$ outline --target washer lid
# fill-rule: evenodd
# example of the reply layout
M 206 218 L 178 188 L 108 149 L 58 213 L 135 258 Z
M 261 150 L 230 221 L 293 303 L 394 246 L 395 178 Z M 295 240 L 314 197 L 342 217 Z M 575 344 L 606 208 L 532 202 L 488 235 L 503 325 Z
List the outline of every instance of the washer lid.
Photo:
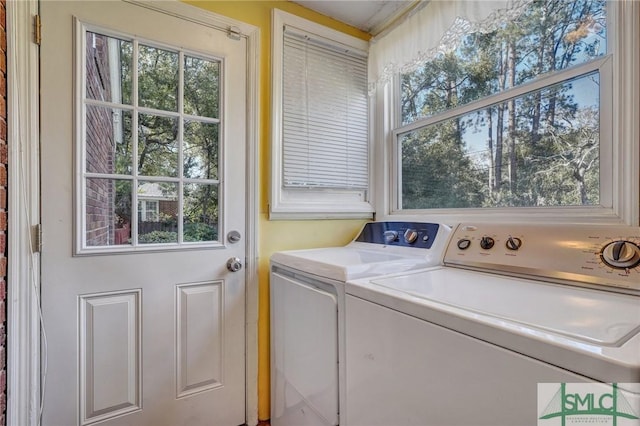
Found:
M 524 325 L 529 328 L 540 329 L 604 346 L 620 346 L 640 331 L 640 297 L 568 286 L 550 284 L 542 282 L 449 268 L 437 268 L 429 271 L 387 278 L 373 278 L 372 283 L 400 291 L 435 302 Z

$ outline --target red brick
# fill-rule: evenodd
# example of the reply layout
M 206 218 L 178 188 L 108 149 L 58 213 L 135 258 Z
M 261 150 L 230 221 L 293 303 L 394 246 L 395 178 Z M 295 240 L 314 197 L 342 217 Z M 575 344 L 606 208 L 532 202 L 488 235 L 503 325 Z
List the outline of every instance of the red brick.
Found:
M 7 229 L 7 212 L 1 211 L 0 212 L 0 231 L 6 231 Z M 3 274 L 0 274 L 0 276 L 3 276 Z
M 1 279 L 0 282 L 0 300 L 6 300 L 6 281 L 3 279 Z M 0 365 L 4 364 L 3 363 L 0 359 Z
M 2 186 L 6 187 L 8 182 L 7 177 L 7 170 L 5 165 L 4 164 L 0 164 L 0 186 Z
M 0 143 L 0 163 L 6 165 L 8 162 L 8 148 L 6 143 Z
M 1 2 L 0 3 L 0 26 L 4 29 L 6 29 L 6 3 L 7 2 L 3 1 Z
M 2 277 L 6 277 L 7 265 L 7 258 L 3 256 L 3 257 L 0 258 L 0 276 Z M 1 316 L 0 314 L 0 321 L 3 317 L 2 314 Z
M 7 129 L 6 114 L 6 110 L 4 111 L 0 111 L 0 142 L 6 142 L 7 140 Z

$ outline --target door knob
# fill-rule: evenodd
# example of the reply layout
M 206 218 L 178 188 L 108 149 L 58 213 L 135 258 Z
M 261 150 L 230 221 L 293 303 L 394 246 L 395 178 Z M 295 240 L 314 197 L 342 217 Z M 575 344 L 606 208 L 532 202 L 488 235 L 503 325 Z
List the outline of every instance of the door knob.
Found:
M 232 272 L 236 272 L 240 270 L 242 266 L 241 260 L 237 257 L 230 257 L 226 265 L 228 270 Z

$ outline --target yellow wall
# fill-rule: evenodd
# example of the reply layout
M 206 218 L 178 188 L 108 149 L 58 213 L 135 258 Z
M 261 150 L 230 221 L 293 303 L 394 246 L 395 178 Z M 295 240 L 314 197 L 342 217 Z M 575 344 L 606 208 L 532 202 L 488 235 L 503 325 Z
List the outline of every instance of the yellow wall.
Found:
M 303 248 L 344 245 L 352 239 L 364 222 L 360 220 L 268 221 L 268 200 L 270 180 L 270 123 L 271 107 L 270 103 L 271 17 L 272 9 L 277 8 L 365 40 L 370 39 L 368 34 L 288 1 L 251 1 L 237 0 L 235 1 L 186 1 L 189 3 L 227 17 L 248 23 L 260 28 L 261 45 L 260 56 L 261 60 L 260 69 L 260 173 L 259 274 L 259 362 L 258 393 L 259 399 L 258 416 L 261 421 L 269 418 L 270 391 L 269 384 L 269 257 L 276 251 Z

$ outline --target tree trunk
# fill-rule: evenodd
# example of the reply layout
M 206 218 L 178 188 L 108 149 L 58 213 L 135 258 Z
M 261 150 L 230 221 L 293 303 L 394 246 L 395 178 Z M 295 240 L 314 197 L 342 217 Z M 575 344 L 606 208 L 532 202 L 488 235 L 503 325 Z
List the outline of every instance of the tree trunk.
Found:
M 539 141 L 540 137 L 539 133 L 540 131 L 541 107 L 542 97 L 540 91 L 537 91 L 534 96 L 534 107 L 532 120 L 531 135 L 531 142 L 535 145 Z M 543 40 L 540 45 L 538 50 L 537 71 L 540 75 L 543 71 L 543 66 L 545 47 L 545 41 Z
M 498 104 L 497 111 L 496 145 L 495 152 L 495 191 L 498 192 L 501 190 L 502 162 L 503 150 L 504 118 L 504 104 Z
M 499 193 L 501 189 L 502 177 L 503 145 L 504 127 L 504 103 L 500 103 L 497 107 L 497 116 L 495 158 L 495 172 L 494 179 L 495 183 L 494 186 L 496 193 Z M 501 90 L 505 90 L 506 86 L 507 74 L 508 70 L 506 66 L 507 59 L 505 58 L 504 49 L 501 51 L 499 57 L 499 68 L 498 83 Z
M 494 170 L 496 163 L 494 156 L 494 152 L 493 129 L 492 108 L 487 108 L 486 112 L 488 117 L 488 137 L 489 161 L 488 186 L 489 192 L 489 196 L 491 197 L 495 188 L 494 174 Z
M 510 190 L 512 194 L 517 191 L 516 144 L 516 107 L 515 100 L 511 99 L 508 103 L 508 136 L 509 134 L 508 146 L 509 164 L 508 162 L 509 172 L 509 180 Z M 509 60 L 508 64 L 510 79 L 511 88 L 515 86 L 516 64 L 516 59 L 515 42 L 511 41 L 509 44 Z
M 588 202 L 587 190 L 585 182 L 585 175 L 586 171 L 582 168 L 578 167 L 573 174 L 576 181 L 577 189 L 580 196 L 582 205 L 586 205 Z

